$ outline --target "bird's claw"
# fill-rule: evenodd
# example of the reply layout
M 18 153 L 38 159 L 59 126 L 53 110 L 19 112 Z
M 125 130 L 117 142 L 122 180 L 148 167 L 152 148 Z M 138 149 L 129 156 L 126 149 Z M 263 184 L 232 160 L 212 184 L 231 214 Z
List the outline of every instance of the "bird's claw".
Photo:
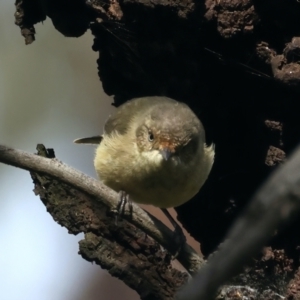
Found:
M 161 208 L 161 209 L 166 216 L 174 227 L 173 236 L 174 240 L 176 244 L 176 249 L 175 254 L 172 253 L 174 260 L 176 258 L 186 242 L 186 238 L 181 227 L 180 226 L 174 219 L 166 208 Z
M 128 194 L 124 191 L 121 190 L 119 193 L 119 201 L 116 209 L 115 222 L 117 226 L 118 218 L 118 217 L 123 216 L 125 213 L 126 204 L 128 204 L 129 208 L 129 212 L 131 216 L 132 214 L 132 209 L 133 209 L 131 200 L 129 198 L 129 194 Z
M 173 259 L 177 259 L 176 258 L 182 249 L 184 245 L 186 242 L 186 238 L 183 231 L 181 227 L 177 224 L 177 226 L 175 226 L 175 230 L 173 232 L 173 236 L 176 246 L 176 251 L 173 255 Z

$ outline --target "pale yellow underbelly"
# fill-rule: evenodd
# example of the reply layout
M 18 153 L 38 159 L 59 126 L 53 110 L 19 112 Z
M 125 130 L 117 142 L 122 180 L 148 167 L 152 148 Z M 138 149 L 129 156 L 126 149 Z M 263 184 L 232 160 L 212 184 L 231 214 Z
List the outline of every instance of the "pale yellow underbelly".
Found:
M 96 151 L 95 165 L 98 175 L 103 183 L 118 192 L 122 190 L 129 194 L 129 198 L 133 201 L 139 203 L 152 205 L 163 208 L 179 206 L 192 198 L 199 190 L 206 179 L 207 175 L 203 176 L 203 171 L 201 163 L 197 157 L 191 162 L 188 165 L 174 160 L 165 161 L 159 157 L 151 157 L 149 162 L 149 157 L 141 156 L 140 153 L 133 153 L 134 149 L 130 152 L 119 150 L 117 154 L 113 151 L 107 151 L 106 145 L 102 142 Z

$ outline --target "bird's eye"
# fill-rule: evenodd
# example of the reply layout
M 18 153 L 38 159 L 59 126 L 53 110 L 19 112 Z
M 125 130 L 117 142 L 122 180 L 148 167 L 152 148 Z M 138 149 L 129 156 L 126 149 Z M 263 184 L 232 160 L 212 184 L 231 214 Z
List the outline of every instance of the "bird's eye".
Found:
M 149 142 L 153 142 L 154 138 L 154 136 L 152 132 L 150 130 L 148 133 L 148 138 Z

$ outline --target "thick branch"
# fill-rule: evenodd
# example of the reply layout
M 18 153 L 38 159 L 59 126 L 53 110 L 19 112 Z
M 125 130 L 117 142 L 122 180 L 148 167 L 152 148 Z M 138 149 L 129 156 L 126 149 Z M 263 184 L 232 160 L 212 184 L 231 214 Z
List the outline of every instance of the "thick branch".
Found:
M 187 273 L 175 269 L 171 267 L 170 262 L 171 257 L 169 253 L 161 250 L 159 244 L 149 237 L 145 238 L 145 233 L 120 217 L 116 225 L 114 213 L 109 211 L 99 200 L 75 189 L 71 186 L 49 176 L 31 172 L 35 188 L 35 194 L 38 195 L 55 221 L 56 221 L 62 226 L 68 229 L 69 233 L 76 234 L 80 232 L 85 232 L 84 239 L 79 242 L 80 248 L 79 254 L 85 259 L 100 265 L 103 269 L 107 269 L 110 274 L 120 279 L 126 284 L 138 292 L 142 299 L 161 300 L 173 300 L 175 292 L 187 281 Z M 54 158 L 54 153 L 40 145 L 38 148 L 38 155 L 46 157 Z
M 41 169 L 45 171 L 44 162 L 48 163 L 54 156 L 49 149 L 45 149 L 44 145 L 38 145 L 38 154 L 49 159 L 39 160 L 33 163 L 27 155 L 23 156 L 24 163 L 29 169 L 35 185 L 34 191 L 40 198 L 55 221 L 68 229 L 69 233 L 76 234 L 84 231 L 85 237 L 80 242 L 80 249 L 79 254 L 85 259 L 97 264 L 138 292 L 142 299 L 161 300 L 172 300 L 176 291 L 187 281 L 188 273 L 177 270 L 171 266 L 171 255 L 166 251 L 162 251 L 158 243 L 150 237 L 146 237 L 144 232 L 127 221 L 123 218 L 119 218 L 116 224 L 115 214 L 112 210 L 113 205 L 109 209 L 99 198 L 81 190 L 59 179 L 61 170 L 55 173 L 55 177 L 47 175 L 43 172 L 36 172 L 31 170 Z M 1 156 L 1 149 L 0 156 L 6 161 L 13 154 L 13 165 L 18 165 L 21 158 L 13 149 L 8 155 Z M 83 180 L 88 186 L 87 176 L 78 173 L 76 177 L 79 182 Z M 73 171 L 69 168 L 70 174 L 65 175 L 64 179 L 71 177 Z M 57 160 L 52 159 L 56 163 L 63 167 Z M 141 215 L 135 214 L 142 220 Z M 34 158 L 44 158 L 35 156 Z
M 239 271 L 244 264 L 263 247 L 263 246 L 272 236 L 278 228 L 286 224 L 300 210 L 300 148 L 299 146 L 289 160 L 283 165 L 278 168 L 264 185 L 256 194 L 243 215 L 239 218 L 230 231 L 225 242 L 221 247 L 220 251 L 214 255 L 205 267 L 201 269 L 199 273 L 193 281 L 182 291 L 178 299 L 187 299 L 191 300 L 202 299 L 210 299 L 216 291 L 218 287 Z
M 74 169 L 55 159 L 48 159 L 19 150 L 0 145 L 0 162 L 4 163 L 30 171 L 48 175 L 73 187 L 96 199 L 111 211 L 116 209 L 118 202 L 118 194 L 98 181 Z M 133 210 L 132 215 L 125 214 L 123 218 L 139 228 L 150 236 L 172 253 L 176 252 L 177 246 L 174 241 L 172 231 L 156 218 L 133 203 Z M 203 261 L 193 249 L 189 245 L 185 244 L 177 258 L 182 265 L 192 274 L 199 270 Z

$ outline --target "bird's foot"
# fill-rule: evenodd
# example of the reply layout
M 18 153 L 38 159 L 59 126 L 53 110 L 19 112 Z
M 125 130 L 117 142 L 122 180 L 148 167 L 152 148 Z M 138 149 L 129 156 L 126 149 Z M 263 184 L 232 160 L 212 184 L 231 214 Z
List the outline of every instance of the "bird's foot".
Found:
M 177 224 L 177 226 L 175 226 L 175 230 L 173 232 L 174 242 L 175 240 L 176 246 L 177 248 L 175 253 L 173 254 L 173 258 L 176 259 L 176 258 L 182 249 L 184 245 L 186 242 L 186 238 L 183 231 L 181 227 Z
M 131 216 L 132 214 L 132 203 L 130 199 L 129 198 L 129 194 L 128 194 L 124 191 L 121 190 L 119 193 L 119 202 L 117 206 L 115 218 L 115 222 L 117 226 L 118 218 L 118 217 L 123 216 L 125 213 L 126 206 L 128 203 L 129 208 L 129 212 Z
M 172 253 L 174 260 L 176 258 L 186 242 L 186 238 L 182 229 L 180 226 L 174 219 L 166 208 L 160 208 L 169 220 L 174 228 L 173 235 L 174 240 L 176 245 L 176 249 L 175 253 Z

